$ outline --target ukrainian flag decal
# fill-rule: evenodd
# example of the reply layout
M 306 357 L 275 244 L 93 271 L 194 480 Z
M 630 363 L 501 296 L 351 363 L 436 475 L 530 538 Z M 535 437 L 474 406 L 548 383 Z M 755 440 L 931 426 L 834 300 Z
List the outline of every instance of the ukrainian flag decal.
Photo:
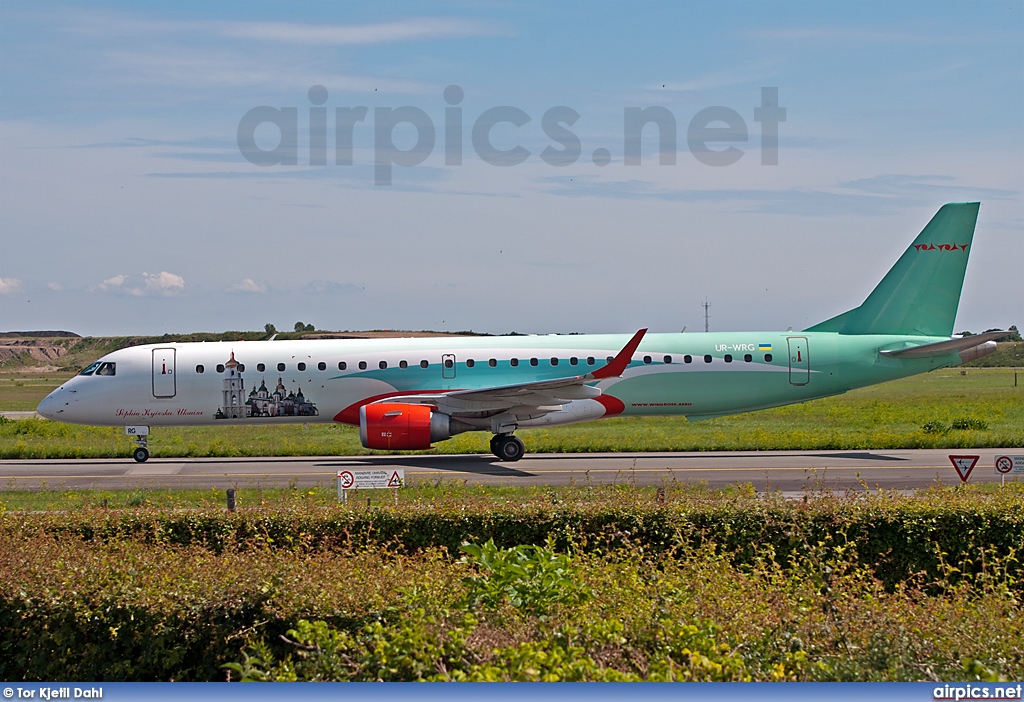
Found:
M 758 350 L 761 351 L 765 351 L 769 352 L 772 351 L 772 344 L 768 343 L 762 343 L 758 345 Z

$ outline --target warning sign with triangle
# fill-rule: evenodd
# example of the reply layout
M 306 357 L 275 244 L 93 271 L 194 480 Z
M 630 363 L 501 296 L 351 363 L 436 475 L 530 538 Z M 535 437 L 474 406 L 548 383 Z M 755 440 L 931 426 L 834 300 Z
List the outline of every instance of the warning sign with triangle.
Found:
M 962 482 L 966 483 L 973 469 L 981 456 L 975 455 L 948 455 Z
M 397 488 L 401 487 L 402 483 L 402 479 L 400 476 L 398 471 L 394 471 L 389 481 L 388 486 L 390 488 Z

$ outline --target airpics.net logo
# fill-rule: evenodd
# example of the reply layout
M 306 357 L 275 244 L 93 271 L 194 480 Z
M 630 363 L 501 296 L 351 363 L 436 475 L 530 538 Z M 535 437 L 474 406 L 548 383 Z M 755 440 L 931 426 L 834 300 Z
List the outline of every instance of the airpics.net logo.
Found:
M 995 700 L 1021 700 L 1023 686 L 1019 684 L 1015 685 L 1006 685 L 946 684 L 933 689 L 933 700 L 939 701 L 964 702 L 973 702 Z
M 440 130 L 427 112 L 416 106 L 375 107 L 371 114 L 368 106 L 338 106 L 333 109 L 334 166 L 352 166 L 357 130 L 372 130 L 374 185 L 391 185 L 395 166 L 411 167 L 423 164 L 435 150 L 440 131 L 445 167 L 461 166 L 468 152 L 464 143 L 468 131 L 471 152 L 484 163 L 502 168 L 520 165 L 535 155 L 517 141 L 518 135 L 528 139 L 532 116 L 518 107 L 506 105 L 488 108 L 470 121 L 461 105 L 466 95 L 459 85 L 450 85 L 442 92 L 444 117 Z M 299 107 L 257 106 L 246 112 L 238 124 L 237 143 L 242 156 L 256 167 L 299 166 Z M 723 167 L 737 163 L 746 152 L 736 145 L 750 142 L 748 124 L 741 113 L 726 106 L 711 106 L 698 110 L 689 120 L 685 138 L 688 151 L 701 165 Z M 623 111 L 621 163 L 626 166 L 642 165 L 642 135 L 656 131 L 658 164 L 662 166 L 677 165 L 677 116 L 664 106 L 624 107 Z M 582 116 L 569 106 L 557 106 L 547 109 L 540 118 L 540 129 L 551 142 L 537 154 L 541 161 L 552 167 L 567 167 L 580 162 L 585 146 L 573 129 Z M 764 166 L 778 166 L 779 124 L 787 120 L 787 109 L 779 106 L 777 87 L 762 87 L 760 105 L 753 108 L 753 120 L 760 125 L 760 163 Z M 308 89 L 308 161 L 302 165 L 328 166 L 328 90 L 320 84 Z M 590 159 L 597 168 L 611 164 L 614 150 L 601 146 L 590 151 Z M 266 133 L 265 124 L 277 133 L 277 146 L 263 149 L 257 142 L 257 130 Z M 415 144 L 403 149 L 396 145 L 396 130 L 415 131 Z M 511 131 L 515 147 L 498 149 L 492 137 L 497 126 L 506 142 Z

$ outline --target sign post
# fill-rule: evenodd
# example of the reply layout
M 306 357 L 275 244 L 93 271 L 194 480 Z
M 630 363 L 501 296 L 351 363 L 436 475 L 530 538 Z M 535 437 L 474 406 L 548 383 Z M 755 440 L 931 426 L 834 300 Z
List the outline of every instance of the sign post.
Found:
M 949 458 L 957 472 L 963 484 L 967 482 L 972 471 L 979 460 L 980 456 L 976 455 L 949 455 Z
M 337 480 L 338 500 L 347 503 L 347 490 L 352 489 L 393 489 L 396 505 L 397 503 L 397 490 L 405 484 L 404 469 L 358 469 L 337 471 Z
M 1024 474 L 1024 456 L 1015 456 L 1001 455 L 995 457 L 995 468 L 1000 477 L 1001 486 L 1005 485 L 1004 484 L 1006 474 Z

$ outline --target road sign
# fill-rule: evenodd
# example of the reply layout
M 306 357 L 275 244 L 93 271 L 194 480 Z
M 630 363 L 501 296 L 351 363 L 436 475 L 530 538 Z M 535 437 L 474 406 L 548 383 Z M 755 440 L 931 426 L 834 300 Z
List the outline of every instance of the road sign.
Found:
M 340 471 L 336 474 L 342 489 L 374 489 L 397 488 L 404 486 L 404 469 L 359 469 Z
M 962 482 L 966 483 L 973 469 L 981 456 L 975 455 L 948 455 Z
M 998 473 L 1002 475 L 1011 474 L 1024 474 L 1024 456 L 1012 456 L 1003 455 L 995 457 L 995 468 Z

